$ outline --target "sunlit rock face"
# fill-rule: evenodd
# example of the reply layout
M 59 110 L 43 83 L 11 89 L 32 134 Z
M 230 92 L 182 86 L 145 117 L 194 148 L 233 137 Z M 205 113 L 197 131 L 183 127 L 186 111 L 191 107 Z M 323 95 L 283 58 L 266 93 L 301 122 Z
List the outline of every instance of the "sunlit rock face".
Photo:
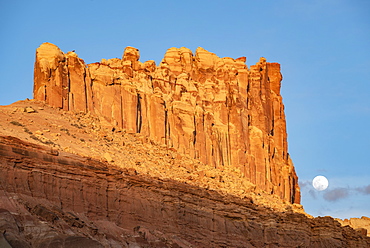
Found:
M 343 220 L 337 219 L 336 220 L 340 222 L 343 226 L 350 226 L 356 230 L 364 235 L 368 235 L 366 236 L 370 237 L 370 218 L 366 217 L 367 216 L 363 216 L 360 218 L 352 218 Z
M 114 58 L 87 65 L 73 52 L 64 53 L 55 45 L 45 42 L 37 49 L 34 73 L 34 98 L 64 110 L 88 112 L 103 117 L 112 124 L 128 132 L 144 134 L 154 143 L 164 145 L 221 170 L 226 167 L 240 171 L 241 176 L 253 183 L 261 190 L 279 196 L 282 200 L 292 203 L 300 203 L 300 194 L 297 177 L 287 149 L 287 141 L 286 124 L 280 88 L 282 78 L 279 63 L 269 63 L 263 58 L 255 65 L 247 67 L 245 57 L 234 59 L 226 57 L 222 58 L 202 48 L 198 48 L 194 54 L 188 48 L 169 48 L 159 66 L 153 61 L 139 62 L 139 50 L 130 46 L 126 48 L 121 59 Z

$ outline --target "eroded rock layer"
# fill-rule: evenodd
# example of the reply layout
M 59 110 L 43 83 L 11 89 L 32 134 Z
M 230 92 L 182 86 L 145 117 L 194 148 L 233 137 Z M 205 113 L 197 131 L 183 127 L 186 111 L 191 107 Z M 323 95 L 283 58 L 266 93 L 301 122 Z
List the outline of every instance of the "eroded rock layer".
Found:
M 266 62 L 264 58 L 248 69 L 245 63 L 245 57 L 236 59 L 228 58 L 220 58 L 202 48 L 197 49 L 195 55 L 187 48 L 169 48 L 161 62 L 157 67 L 154 61 L 139 62 L 139 50 L 131 47 L 125 49 L 122 59 L 110 59 L 87 65 L 73 52 L 64 53 L 55 45 L 45 42 L 37 49 L 34 78 L 34 99 L 45 101 L 50 105 L 66 110 L 89 112 L 105 117 L 109 122 L 129 132 L 140 133 L 148 137 L 153 142 L 167 146 L 217 168 L 231 167 L 238 168 L 242 174 L 258 187 L 270 194 L 275 194 L 285 201 L 292 203 L 300 203 L 300 194 L 297 177 L 287 150 L 287 138 L 284 108 L 280 91 L 281 76 L 279 64 Z
M 250 198 L 241 198 L 230 195 L 222 195 L 215 191 L 193 186 L 173 180 L 163 180 L 145 175 L 139 175 L 133 170 L 113 167 L 106 163 L 64 152 L 56 152 L 49 147 L 37 145 L 8 136 L 0 136 L 0 247 L 97 247 L 256 247 L 370 247 L 370 238 L 348 227 L 343 227 L 331 217 L 322 217 L 311 219 L 302 214 L 295 213 L 291 211 L 279 212 L 253 204 Z

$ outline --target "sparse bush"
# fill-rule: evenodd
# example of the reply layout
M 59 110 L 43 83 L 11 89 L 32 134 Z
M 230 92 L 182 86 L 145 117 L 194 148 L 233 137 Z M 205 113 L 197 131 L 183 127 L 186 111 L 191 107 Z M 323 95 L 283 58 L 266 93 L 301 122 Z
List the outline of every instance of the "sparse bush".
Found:
M 32 135 L 29 137 L 44 144 L 48 145 L 52 145 L 56 146 L 57 145 L 53 142 L 49 140 L 44 141 L 40 139 L 34 135 Z
M 16 121 L 11 121 L 10 123 L 17 126 L 22 126 L 24 125 Z
M 60 131 L 64 131 L 67 135 L 70 135 L 69 130 L 66 128 L 61 128 Z
M 24 128 L 24 132 L 29 133 L 27 134 L 33 135 L 33 134 L 28 128 Z

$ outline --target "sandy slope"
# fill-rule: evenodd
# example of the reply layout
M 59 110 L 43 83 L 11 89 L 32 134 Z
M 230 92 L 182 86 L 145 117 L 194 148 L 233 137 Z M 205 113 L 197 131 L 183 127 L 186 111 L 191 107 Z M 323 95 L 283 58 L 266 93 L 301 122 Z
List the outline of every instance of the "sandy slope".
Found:
M 221 171 L 178 153 L 173 150 L 156 144 L 139 134 L 133 133 L 127 133 L 114 127 L 104 120 L 91 114 L 67 112 L 59 109 L 50 107 L 41 101 L 27 100 L 19 101 L 8 106 L 0 106 L 0 135 L 7 136 L 13 136 L 29 142 L 50 147 L 54 151 L 63 151 L 108 162 L 115 166 L 134 169 L 138 174 L 145 174 L 163 179 L 172 179 L 205 188 L 217 190 L 225 194 L 229 194 L 243 198 L 245 197 L 252 198 L 255 203 L 264 205 L 280 211 L 292 209 L 298 212 L 303 212 L 302 206 L 283 203 L 276 196 L 272 196 L 256 189 L 256 187 L 240 175 L 240 171 L 233 169 L 225 169 Z

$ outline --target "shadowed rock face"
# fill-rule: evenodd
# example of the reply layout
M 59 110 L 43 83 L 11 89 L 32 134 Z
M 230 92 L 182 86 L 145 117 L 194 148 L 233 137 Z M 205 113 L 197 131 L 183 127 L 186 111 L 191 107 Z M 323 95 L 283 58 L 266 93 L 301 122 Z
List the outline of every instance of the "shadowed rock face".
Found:
M 12 137 L 0 137 L 0 228 L 1 232 L 0 245 L 12 247 L 369 247 L 370 239 L 348 227 L 343 227 L 336 221 L 329 217 L 311 219 L 301 214 L 290 212 L 275 212 L 252 203 L 250 199 L 242 199 L 228 195 L 220 195 L 218 192 L 196 187 L 170 180 L 164 180 L 136 174 L 135 170 L 119 169 L 98 161 L 63 152 L 55 153 L 48 148 L 22 141 Z
M 64 110 L 89 112 L 103 117 L 111 123 L 127 131 L 144 135 L 157 144 L 162 144 L 217 168 L 231 167 L 239 169 L 242 175 L 267 193 L 276 195 L 287 202 L 300 203 L 300 194 L 297 177 L 287 150 L 287 138 L 284 108 L 280 94 L 280 84 L 282 79 L 279 63 L 269 63 L 263 58 L 255 65 L 247 68 L 244 57 L 239 59 L 221 58 L 201 48 L 197 49 L 195 55 L 187 48 L 170 48 L 166 53 L 160 65 L 156 66 L 154 61 L 139 62 L 139 51 L 131 46 L 125 49 L 122 59 L 111 59 L 87 65 L 73 52 L 64 53 L 53 44 L 44 43 L 37 49 L 34 78 L 34 98 Z

